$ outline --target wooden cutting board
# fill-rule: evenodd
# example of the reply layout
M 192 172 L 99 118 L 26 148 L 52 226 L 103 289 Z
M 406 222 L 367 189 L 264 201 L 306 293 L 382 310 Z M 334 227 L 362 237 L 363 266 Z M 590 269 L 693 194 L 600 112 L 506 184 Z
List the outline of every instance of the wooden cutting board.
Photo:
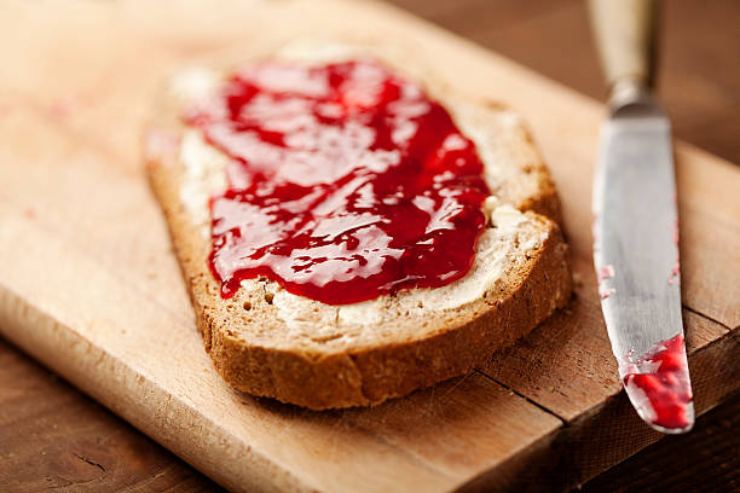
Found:
M 600 313 L 590 255 L 590 193 L 602 106 L 482 49 L 387 6 L 376 3 L 302 0 L 262 1 L 112 2 L 7 0 L 0 5 L 0 207 L 0 333 L 220 483 L 235 490 L 420 491 L 532 486 L 543 480 L 564 487 L 582 482 L 661 437 L 636 418 L 621 391 Z M 410 52 L 461 92 L 504 101 L 526 116 L 560 189 L 577 283 L 576 295 L 570 306 L 475 373 L 375 408 L 335 412 L 311 412 L 234 393 L 219 379 L 202 347 L 162 218 L 148 189 L 140 157 L 140 129 L 164 76 L 182 66 L 216 58 L 245 56 L 300 36 L 378 39 Z M 740 170 L 684 143 L 676 145 L 683 262 L 684 311 L 698 412 L 715 406 L 740 387 L 738 328 L 740 321 Z

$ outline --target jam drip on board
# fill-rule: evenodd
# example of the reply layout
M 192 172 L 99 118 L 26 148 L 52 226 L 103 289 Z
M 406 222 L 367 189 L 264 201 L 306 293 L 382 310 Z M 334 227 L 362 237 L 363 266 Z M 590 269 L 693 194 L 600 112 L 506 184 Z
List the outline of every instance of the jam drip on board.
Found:
M 643 394 L 638 401 L 643 403 L 638 409 L 642 416 L 643 412 L 650 423 L 667 431 L 683 431 L 693 424 L 692 392 L 688 374 L 688 368 L 683 336 L 679 334 L 674 337 L 658 344 L 655 350 L 647 354 L 632 365 L 632 369 L 626 373 L 623 379 L 626 390 L 632 395 L 638 391 Z
M 333 305 L 364 301 L 405 288 L 438 287 L 463 277 L 472 266 L 477 242 L 486 224 L 480 205 L 490 193 L 482 176 L 483 166 L 472 141 L 463 135 L 443 106 L 429 98 L 417 85 L 401 78 L 371 59 L 312 66 L 274 62 L 256 64 L 228 78 L 216 96 L 187 110 L 185 123 L 200 130 L 206 141 L 232 159 L 227 171 L 228 190 L 210 200 L 212 248 L 209 259 L 211 271 L 221 285 L 221 294 L 225 299 L 234 295 L 243 280 L 263 277 L 276 282 L 292 293 Z

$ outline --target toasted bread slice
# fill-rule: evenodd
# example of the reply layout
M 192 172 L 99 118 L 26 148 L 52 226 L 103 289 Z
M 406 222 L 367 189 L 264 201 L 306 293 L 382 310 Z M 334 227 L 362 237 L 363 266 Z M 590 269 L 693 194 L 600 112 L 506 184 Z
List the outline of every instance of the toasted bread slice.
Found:
M 205 142 L 197 131 L 183 126 L 179 119 L 183 104 L 213 90 L 222 76 L 216 70 L 187 71 L 173 79 L 148 134 L 146 149 L 147 168 L 152 187 L 164 211 L 207 350 L 220 374 L 234 389 L 314 409 L 373 405 L 467 372 L 529 331 L 569 299 L 572 281 L 566 261 L 566 248 L 558 226 L 559 204 L 552 181 L 519 117 L 501 105 L 466 100 L 418 70 L 411 74 L 433 97 L 445 105 L 463 132 L 474 141 L 485 166 L 485 178 L 494 195 L 484 205 L 490 221 L 480 239 L 472 269 L 465 277 L 441 288 L 410 289 L 352 305 L 331 306 L 286 292 L 278 284 L 265 279 L 246 280 L 233 298 L 223 299 L 206 263 L 210 249 L 208 197 L 224 189 L 226 157 Z M 407 75 L 410 64 L 378 50 L 334 45 L 299 45 L 273 55 L 305 63 L 355 56 L 359 51 L 370 54 Z

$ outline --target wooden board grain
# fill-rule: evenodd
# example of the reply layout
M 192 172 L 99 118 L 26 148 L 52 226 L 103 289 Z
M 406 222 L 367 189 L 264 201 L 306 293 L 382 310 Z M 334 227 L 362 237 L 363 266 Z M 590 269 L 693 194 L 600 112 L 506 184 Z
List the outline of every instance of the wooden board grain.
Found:
M 636 419 L 620 392 L 599 312 L 590 260 L 590 179 L 601 108 L 593 102 L 483 50 L 381 5 L 330 1 L 224 2 L 216 10 L 203 1 L 146 3 L 110 2 L 3 3 L 0 27 L 7 40 L 0 49 L 5 64 L 0 90 L 0 245 L 0 329 L 3 334 L 150 435 L 223 484 L 234 489 L 404 490 L 415 488 L 436 491 L 530 483 L 543 474 L 562 474 L 562 484 L 579 483 L 659 438 Z M 371 410 L 313 413 L 233 393 L 216 376 L 198 338 L 163 223 L 143 178 L 139 144 L 140 130 L 162 78 L 181 65 L 214 58 L 243 56 L 298 36 L 334 35 L 356 37 L 359 30 L 409 50 L 460 91 L 506 101 L 529 120 L 563 194 L 566 224 L 580 285 L 573 304 L 478 372 Z M 737 197 L 740 174 L 726 163 L 685 145 L 679 145 L 677 158 L 684 258 L 685 311 L 699 411 L 712 407 L 738 388 L 738 281 L 731 267 L 738 262 L 740 204 Z
M 186 493 L 201 493 L 207 491 L 218 491 L 212 483 L 180 461 L 172 458 L 167 452 L 95 403 L 81 395 L 57 376 L 10 348 L 7 342 L 0 340 L 0 413 L 0 429 L 4 429 L 0 450 L 0 490 L 4 493 L 36 493 L 40 491 L 124 491 L 128 493 L 158 491 L 174 491 Z M 45 472 L 40 474 L 39 466 L 45 467 Z

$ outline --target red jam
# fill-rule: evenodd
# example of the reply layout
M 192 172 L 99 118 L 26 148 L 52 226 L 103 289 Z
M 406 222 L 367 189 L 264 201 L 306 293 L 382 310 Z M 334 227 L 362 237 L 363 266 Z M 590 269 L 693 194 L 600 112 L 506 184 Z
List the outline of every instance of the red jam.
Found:
M 235 294 L 242 280 L 263 277 L 279 283 L 289 292 L 334 305 L 364 301 L 405 288 L 443 286 L 465 275 L 472 265 L 477 242 L 486 222 L 480 206 L 489 192 L 482 176 L 483 166 L 473 143 L 456 127 L 449 113 L 416 85 L 402 79 L 372 60 L 361 60 L 310 67 L 276 62 L 259 63 L 227 79 L 218 97 L 186 114 L 186 122 L 200 130 L 207 141 L 233 159 L 227 171 L 229 190 L 211 200 L 212 233 L 211 272 L 221 283 L 221 294 L 225 299 Z
M 687 413 L 688 406 L 692 401 L 691 387 L 688 375 L 688 369 L 683 336 L 680 334 L 660 344 L 658 350 L 646 356 L 636 364 L 643 369 L 649 368 L 650 371 L 638 373 L 628 373 L 624 378 L 624 384 L 628 389 L 632 385 L 642 390 L 655 416 L 650 421 L 655 425 L 668 429 L 684 429 L 691 425 L 691 419 Z

